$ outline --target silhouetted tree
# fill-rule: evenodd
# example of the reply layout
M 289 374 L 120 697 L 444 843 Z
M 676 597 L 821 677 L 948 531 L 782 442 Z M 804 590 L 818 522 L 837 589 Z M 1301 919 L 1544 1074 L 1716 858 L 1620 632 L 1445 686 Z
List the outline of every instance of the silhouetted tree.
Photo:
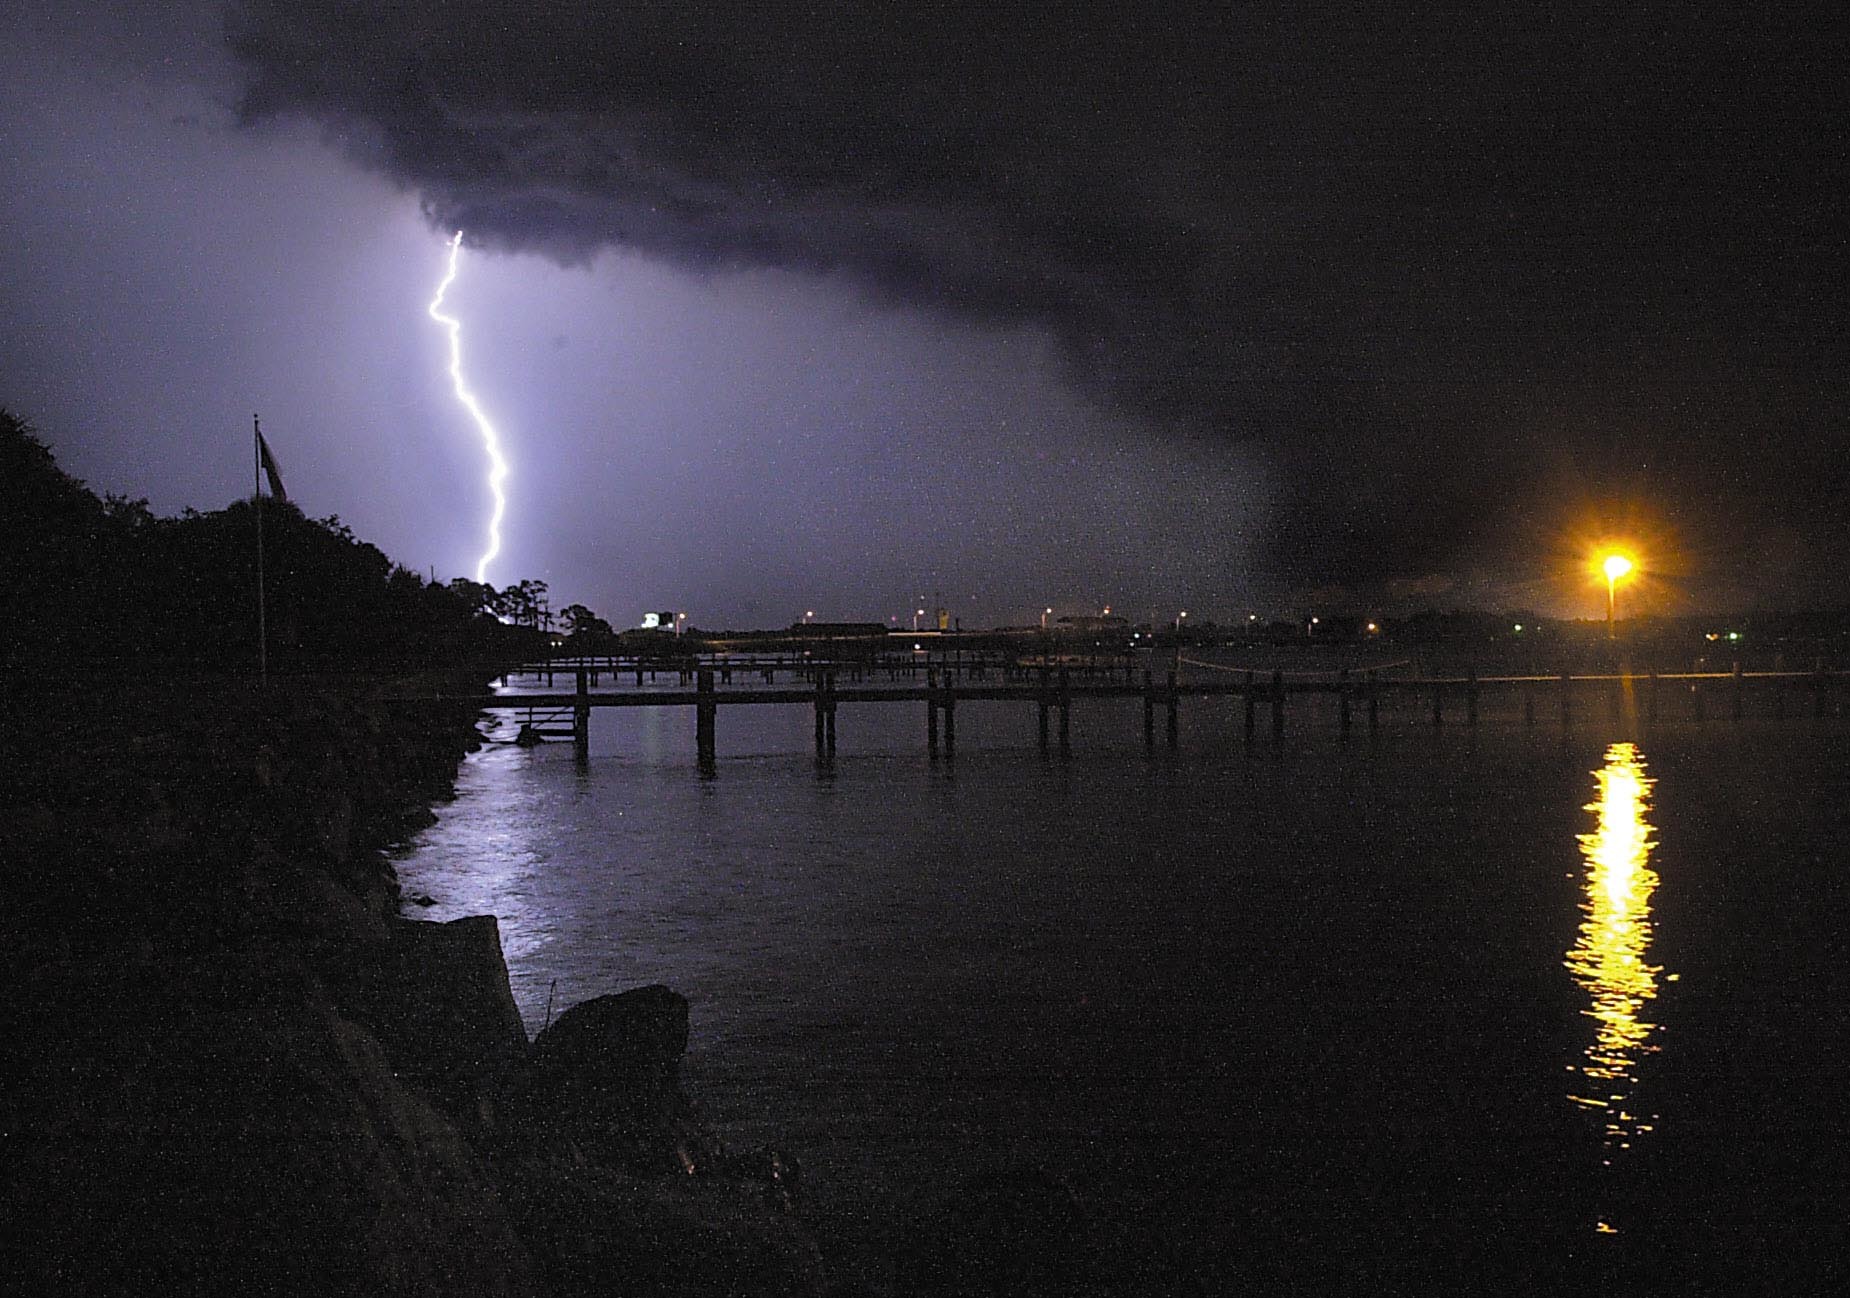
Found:
M 407 667 L 489 654 L 504 658 L 529 653 L 544 606 L 544 583 L 525 583 L 526 632 L 483 615 L 496 593 L 480 583 L 430 584 L 360 539 L 336 516 L 312 521 L 290 502 L 265 501 L 260 516 L 249 499 L 212 513 L 186 508 L 178 518 L 159 518 L 139 499 L 97 496 L 58 468 L 50 452 L 22 419 L 0 409 L 0 662 L 11 665 L 76 656 L 110 656 L 246 668 L 256 657 L 256 529 L 261 516 L 265 551 L 264 592 L 272 667 L 339 664 Z
M 495 611 L 499 616 L 517 626 L 539 630 L 544 619 L 550 615 L 547 604 L 548 586 L 544 581 L 526 579 L 500 591 Z
M 447 584 L 448 591 L 465 605 L 478 613 L 494 617 L 499 604 L 499 594 L 492 585 L 457 576 Z
M 570 647 L 581 652 L 593 652 L 608 646 L 614 640 L 614 632 L 610 623 L 582 604 L 573 603 L 560 612 L 561 625 L 566 632 Z

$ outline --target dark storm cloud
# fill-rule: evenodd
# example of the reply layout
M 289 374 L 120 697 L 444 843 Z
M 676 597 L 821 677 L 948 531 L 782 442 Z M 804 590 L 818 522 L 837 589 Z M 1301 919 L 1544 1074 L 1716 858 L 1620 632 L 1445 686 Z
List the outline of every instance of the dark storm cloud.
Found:
M 1341 6 L 1308 18 L 1297 5 L 793 4 L 339 4 L 262 1 L 235 6 L 228 36 L 248 75 L 246 121 L 299 114 L 321 122 L 352 155 L 417 190 L 433 223 L 493 248 L 539 250 L 568 263 L 620 245 L 700 268 L 771 266 L 844 275 L 892 301 L 1049 328 L 1084 384 L 1163 427 L 1256 442 L 1282 465 L 1289 490 L 1274 561 L 1295 574 L 1340 562 L 1345 580 L 1423 573 L 1502 536 L 1540 488 L 1588 491 L 1593 472 L 1679 500 L 1793 498 L 1740 440 L 1802 454 L 1835 427 L 1841 385 L 1830 366 L 1842 320 L 1844 133 L 1831 101 L 1832 38 L 1762 9 L 1716 20 L 1668 6 Z M 1814 512 L 1841 479 L 1796 491 Z

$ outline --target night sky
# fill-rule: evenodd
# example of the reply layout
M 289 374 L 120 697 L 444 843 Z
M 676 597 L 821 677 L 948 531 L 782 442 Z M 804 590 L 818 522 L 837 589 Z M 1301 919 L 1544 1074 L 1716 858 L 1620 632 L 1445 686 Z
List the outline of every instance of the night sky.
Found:
M 622 624 L 671 607 L 705 628 L 899 616 L 939 599 L 968 625 L 1037 622 L 1042 608 L 1192 618 L 1476 605 L 1597 616 L 1605 597 L 1582 563 L 1593 539 L 1626 535 L 1645 559 L 1636 607 L 1733 610 L 1850 600 L 1846 504 L 1846 37 L 1797 7 L 1601 5 L 1219 5 L 521 3 L 27 3 L 0 14 L 0 403 L 29 419 L 78 477 L 169 511 L 219 507 L 250 490 L 249 416 L 260 411 L 292 497 L 439 578 L 473 573 L 489 508 L 480 441 L 448 390 L 444 333 L 424 314 L 455 229 L 467 232 L 456 308 L 472 384 L 501 429 L 513 468 L 505 548 L 488 579 L 538 578 Z

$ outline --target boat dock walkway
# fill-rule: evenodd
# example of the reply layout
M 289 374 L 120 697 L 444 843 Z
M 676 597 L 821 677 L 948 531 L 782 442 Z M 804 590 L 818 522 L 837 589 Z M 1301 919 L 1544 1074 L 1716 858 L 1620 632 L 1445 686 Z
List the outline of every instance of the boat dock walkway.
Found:
M 801 705 L 813 709 L 816 755 L 827 760 L 837 749 L 837 709 L 843 704 L 924 704 L 926 749 L 932 757 L 954 758 L 958 708 L 990 703 L 1027 703 L 1036 707 L 1038 748 L 1069 753 L 1074 703 L 1106 699 L 1141 699 L 1143 744 L 1154 750 L 1160 713 L 1165 746 L 1178 748 L 1183 700 L 1241 698 L 1244 737 L 1255 742 L 1262 712 L 1271 743 L 1284 742 L 1289 700 L 1326 699 L 1343 734 L 1358 726 L 1378 732 L 1384 713 L 1429 715 L 1432 726 L 1445 725 L 1449 713 L 1475 727 L 1488 700 L 1519 708 L 1526 727 L 1544 720 L 1565 730 L 1603 709 L 1614 721 L 1630 715 L 1649 722 L 1679 717 L 1701 723 L 1711 714 L 1740 721 L 1749 711 L 1778 718 L 1841 715 L 1846 673 L 1833 671 L 1642 673 L 1424 677 L 1389 676 L 1376 669 L 1293 675 L 1191 662 L 1214 673 L 1210 679 L 1180 679 L 1177 669 L 1135 672 L 1114 661 L 1095 665 L 935 664 L 923 667 L 923 681 L 901 679 L 910 674 L 878 665 L 780 661 L 768 673 L 760 663 L 623 665 L 583 660 L 536 665 L 503 679 L 571 680 L 571 691 L 509 687 L 474 700 L 484 709 L 519 713 L 525 739 L 570 738 L 583 754 L 594 708 L 689 707 L 695 709 L 697 759 L 703 768 L 713 765 L 718 710 L 733 705 Z M 674 676 L 675 685 L 604 688 L 631 673 Z M 759 683 L 721 688 L 735 671 L 757 676 Z M 800 683 L 775 684 L 777 670 L 804 676 Z

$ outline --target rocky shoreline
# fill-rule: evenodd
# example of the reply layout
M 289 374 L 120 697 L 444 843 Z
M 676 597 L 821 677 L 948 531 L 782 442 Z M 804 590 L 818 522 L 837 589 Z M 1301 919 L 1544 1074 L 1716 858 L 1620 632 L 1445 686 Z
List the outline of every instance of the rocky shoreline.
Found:
M 477 737 L 473 708 L 370 702 L 354 688 L 300 682 L 265 694 L 229 683 L 203 691 L 195 680 L 183 690 L 136 684 L 20 710 L 36 745 L 8 752 L 4 827 L 8 1069 L 0 1179 L 10 1243 L 7 1287 L 40 1294 L 219 1290 L 280 1294 L 817 1294 L 835 1290 L 814 1241 L 791 1210 L 795 1165 L 777 1152 L 725 1152 L 680 1089 L 688 1005 L 666 987 L 636 989 L 571 1007 L 530 1043 L 512 1000 L 493 916 L 435 924 L 400 916 L 397 880 L 381 850 L 427 821 Z

